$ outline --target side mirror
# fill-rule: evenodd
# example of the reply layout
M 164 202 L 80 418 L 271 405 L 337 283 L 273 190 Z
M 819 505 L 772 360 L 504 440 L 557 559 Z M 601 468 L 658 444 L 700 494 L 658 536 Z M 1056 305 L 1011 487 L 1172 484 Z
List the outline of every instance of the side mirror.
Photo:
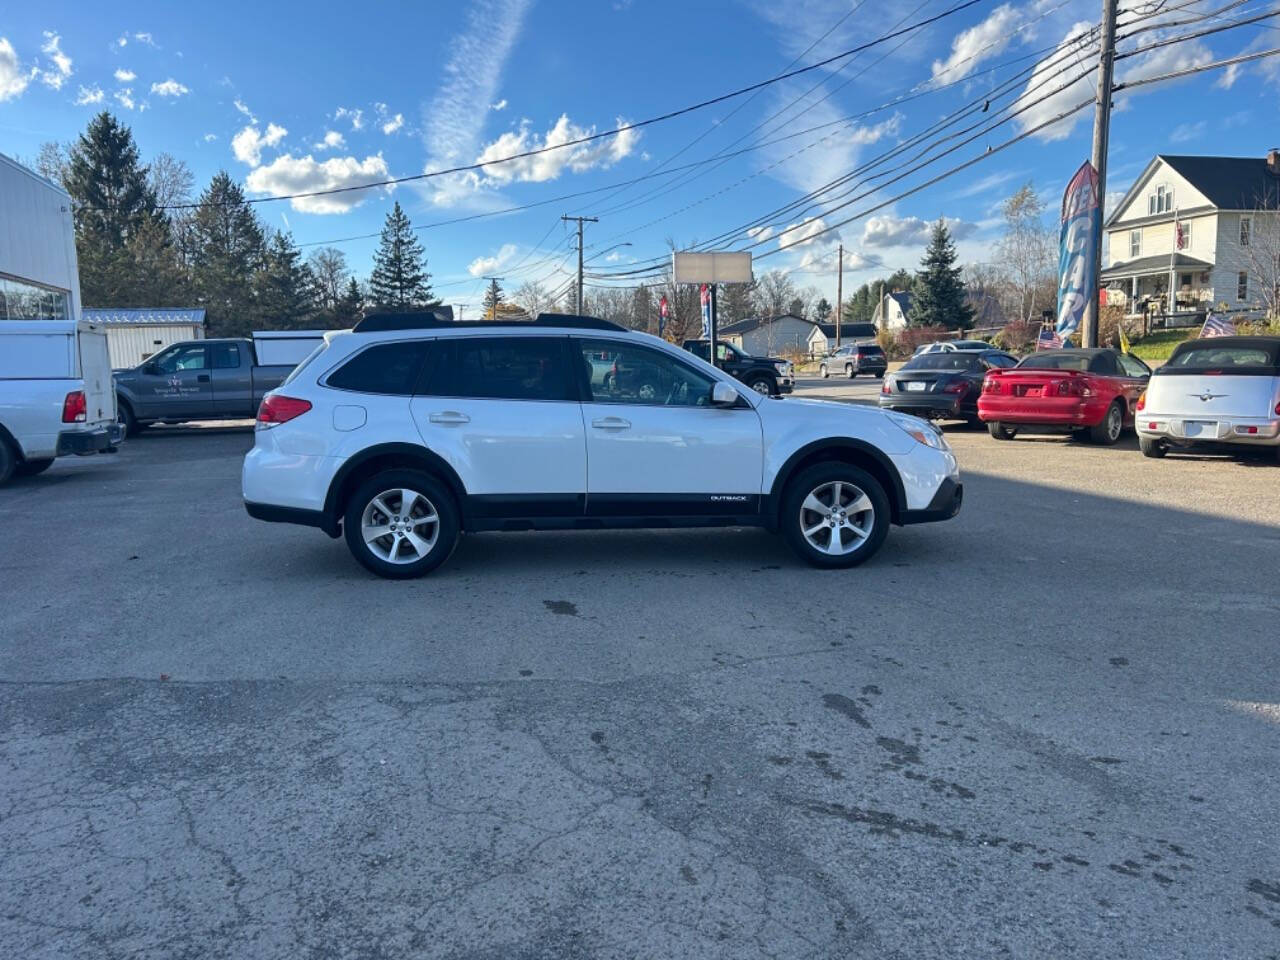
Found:
M 721 407 L 731 407 L 738 403 L 740 396 L 737 390 L 729 384 L 718 380 L 713 386 L 711 392 L 711 405 Z
M 157 362 L 153 361 L 148 361 L 143 366 L 143 372 L 148 375 L 159 375 L 159 367 Z

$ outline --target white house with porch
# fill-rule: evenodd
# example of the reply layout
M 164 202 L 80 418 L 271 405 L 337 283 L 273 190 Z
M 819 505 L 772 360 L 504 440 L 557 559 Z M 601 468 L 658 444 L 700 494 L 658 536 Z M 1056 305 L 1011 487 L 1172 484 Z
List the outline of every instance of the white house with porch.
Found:
M 1256 315 L 1275 302 L 1273 292 L 1280 283 L 1276 239 L 1280 234 L 1280 150 L 1271 150 L 1265 158 L 1210 157 L 1156 155 L 1104 223 L 1110 249 L 1100 278 L 1108 304 L 1124 306 L 1128 315 L 1163 316 L 1169 325 L 1195 322 L 1196 316 L 1226 303 L 1228 312 Z

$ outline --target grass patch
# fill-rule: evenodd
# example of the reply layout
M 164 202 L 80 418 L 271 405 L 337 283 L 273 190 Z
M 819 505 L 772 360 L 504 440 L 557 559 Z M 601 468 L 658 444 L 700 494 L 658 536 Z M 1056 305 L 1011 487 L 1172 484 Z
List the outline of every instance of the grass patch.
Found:
M 1167 360 L 1177 345 L 1198 335 L 1200 327 L 1194 326 L 1189 328 L 1159 331 L 1155 332 L 1132 344 L 1132 354 L 1145 361 L 1162 361 Z

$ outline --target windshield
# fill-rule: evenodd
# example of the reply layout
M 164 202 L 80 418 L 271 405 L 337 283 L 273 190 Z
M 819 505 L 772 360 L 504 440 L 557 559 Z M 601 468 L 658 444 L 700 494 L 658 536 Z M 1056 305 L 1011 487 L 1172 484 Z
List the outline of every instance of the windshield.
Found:
M 1092 357 L 1087 354 L 1046 353 L 1025 358 L 1018 364 L 1018 368 L 1073 370 L 1083 372 L 1087 371 Z
M 975 356 L 958 353 L 939 352 L 919 355 L 911 359 L 903 366 L 902 370 L 931 370 L 969 372 L 977 372 L 983 369 L 981 361 Z

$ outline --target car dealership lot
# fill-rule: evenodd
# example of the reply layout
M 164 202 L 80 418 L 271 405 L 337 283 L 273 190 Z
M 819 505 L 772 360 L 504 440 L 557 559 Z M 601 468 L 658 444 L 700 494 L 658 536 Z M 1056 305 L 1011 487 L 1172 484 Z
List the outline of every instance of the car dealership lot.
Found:
M 0 852 L 0 936 L 15 956 L 462 956 L 1269 957 L 1280 940 L 1280 823 L 1276 559 L 1280 554 L 1280 468 L 1253 459 L 1141 457 L 1131 436 L 1109 449 L 1048 437 L 998 443 L 979 431 L 948 430 L 965 475 L 965 509 L 950 523 L 892 530 L 882 552 L 853 572 L 806 568 L 777 537 L 752 529 L 465 536 L 450 564 L 423 581 L 378 581 L 319 531 L 250 521 L 239 504 L 239 466 L 253 435 L 244 429 L 158 429 L 127 442 L 117 456 L 64 462 L 0 491 L 0 678 Z M 803 394 L 874 400 L 880 380 L 801 382 Z

